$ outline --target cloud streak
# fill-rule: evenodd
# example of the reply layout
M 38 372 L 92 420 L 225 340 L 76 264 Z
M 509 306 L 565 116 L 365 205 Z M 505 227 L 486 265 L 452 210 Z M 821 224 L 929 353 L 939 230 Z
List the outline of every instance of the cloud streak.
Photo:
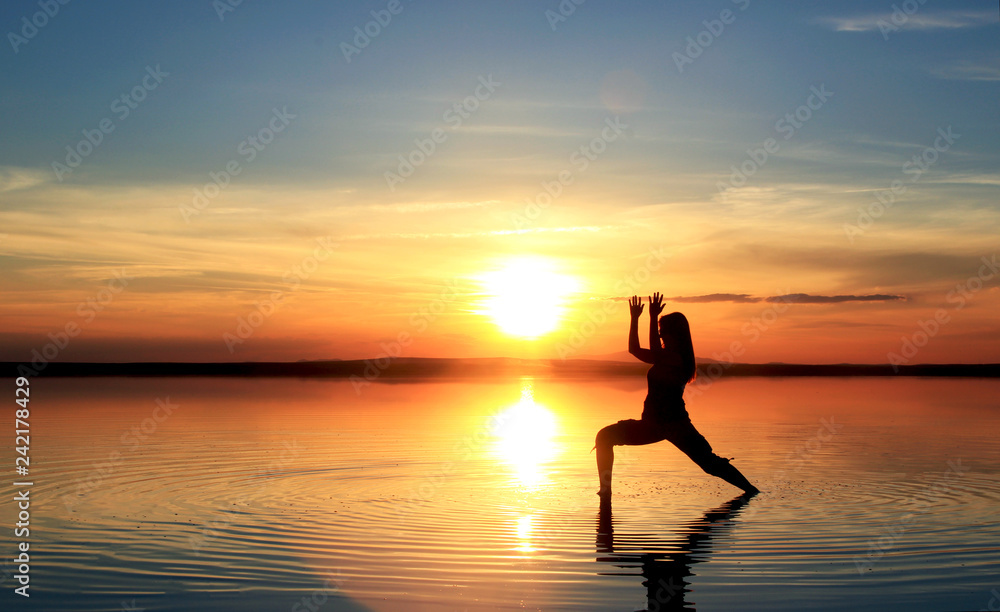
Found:
M 906 297 L 901 295 L 887 294 L 852 295 L 836 295 L 830 296 L 799 293 L 762 297 L 752 296 L 748 294 L 728 293 L 714 293 L 697 296 L 684 296 L 664 297 L 664 301 L 680 303 L 715 303 L 719 302 L 742 303 L 757 303 L 761 302 L 774 303 L 823 304 L 834 304 L 850 302 L 875 302 L 906 301 Z M 609 299 L 615 301 L 628 301 L 628 297 L 617 296 Z
M 838 32 L 864 32 L 889 28 L 900 27 L 923 31 L 945 29 L 956 29 L 977 27 L 989 24 L 995 21 L 994 13 L 990 11 L 945 11 L 931 14 L 917 13 L 906 16 L 905 22 L 899 26 L 892 13 L 880 13 L 847 17 L 827 17 L 820 19 L 819 23 L 825 25 Z
M 663 298 L 667 301 L 685 303 L 699 303 L 722 302 L 745 303 L 751 303 L 760 302 L 762 298 L 750 296 L 749 294 L 717 293 L 698 296 L 680 296 Z
M 1000 81 L 1000 56 L 991 59 L 978 61 L 963 60 L 949 65 L 944 65 L 931 69 L 931 74 L 936 77 L 949 80 L 982 81 Z
M 11 166 L 0 166 L 0 192 L 6 192 L 30 188 L 43 183 L 49 182 L 49 173 L 41 170 Z
M 764 298 L 765 302 L 795 303 L 804 304 L 828 304 L 850 302 L 873 302 L 906 301 L 906 296 L 887 294 L 855 295 L 837 295 L 833 296 L 813 295 L 798 293 Z

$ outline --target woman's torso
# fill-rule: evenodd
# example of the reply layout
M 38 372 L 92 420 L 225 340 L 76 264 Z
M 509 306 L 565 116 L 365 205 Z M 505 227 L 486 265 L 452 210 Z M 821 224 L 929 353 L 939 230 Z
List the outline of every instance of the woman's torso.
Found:
M 688 379 L 683 368 L 677 365 L 658 363 L 652 366 L 647 373 L 648 391 L 644 406 L 642 418 L 646 420 L 667 421 L 684 420 L 689 419 L 683 399 L 683 391 Z

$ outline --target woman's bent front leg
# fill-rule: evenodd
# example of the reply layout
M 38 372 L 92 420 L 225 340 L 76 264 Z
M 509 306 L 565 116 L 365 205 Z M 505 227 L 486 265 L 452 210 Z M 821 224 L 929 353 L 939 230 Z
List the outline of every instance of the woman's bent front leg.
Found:
M 642 445 L 657 442 L 664 439 L 664 436 L 648 423 L 637 420 L 631 419 L 621 421 L 603 428 L 598 433 L 595 441 L 600 488 L 598 494 L 604 497 L 611 495 L 611 486 L 614 458 L 614 452 L 613 447 L 617 445 Z

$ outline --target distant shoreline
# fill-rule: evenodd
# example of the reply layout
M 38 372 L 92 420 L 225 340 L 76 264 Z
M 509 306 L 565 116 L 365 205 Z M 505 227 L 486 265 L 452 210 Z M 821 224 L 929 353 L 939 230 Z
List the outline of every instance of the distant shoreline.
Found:
M 545 360 L 502 358 L 455 359 L 445 358 L 382 358 L 384 359 L 283 362 L 190 363 L 159 362 L 95 363 L 58 362 L 34 365 L 27 362 L 0 362 L 0 368 L 7 377 L 28 376 L 61 377 L 249 377 L 360 378 L 365 380 L 431 378 L 505 378 L 527 376 L 546 378 L 576 378 L 644 375 L 649 366 L 643 363 L 589 360 Z M 1000 378 L 1000 364 L 925 364 L 898 366 L 898 372 L 889 364 L 842 364 L 822 365 L 771 363 L 766 364 L 722 363 L 699 363 L 699 376 L 713 379 L 731 377 L 874 377 L 955 377 Z

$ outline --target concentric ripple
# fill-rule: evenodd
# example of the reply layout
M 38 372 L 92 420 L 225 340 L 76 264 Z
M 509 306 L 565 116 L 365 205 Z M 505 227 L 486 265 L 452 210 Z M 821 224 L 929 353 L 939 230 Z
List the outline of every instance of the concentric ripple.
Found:
M 695 606 L 699 609 L 840 609 L 847 593 L 857 609 L 978 609 L 987 605 L 1000 557 L 1000 456 L 989 432 L 998 430 L 997 384 L 963 385 L 963 403 L 943 420 L 936 397 L 957 396 L 957 381 L 909 381 L 926 387 L 926 406 L 908 394 L 910 404 L 900 408 L 896 381 L 863 382 L 865 405 L 856 405 L 858 380 L 718 381 L 706 395 L 688 403 L 695 423 L 715 447 L 764 489 L 753 499 L 734 498 L 738 490 L 703 473 L 668 443 L 617 449 L 614 505 L 601 508 L 595 490 L 593 434 L 600 426 L 637 413 L 643 393 L 593 382 L 583 387 L 555 381 L 374 385 L 359 397 L 347 382 L 156 379 L 40 380 L 33 382 L 32 491 L 33 608 L 119 611 L 125 604 L 152 610 L 289 610 L 304 601 L 321 610 L 474 610 L 478 609 L 629 610 Z M 167 397 L 178 406 L 167 419 L 149 422 L 157 398 Z M 879 393 L 891 410 L 873 412 Z M 13 516 L 14 506 L 5 498 L 3 516 Z M 531 427 L 532 419 L 545 419 L 545 429 Z

